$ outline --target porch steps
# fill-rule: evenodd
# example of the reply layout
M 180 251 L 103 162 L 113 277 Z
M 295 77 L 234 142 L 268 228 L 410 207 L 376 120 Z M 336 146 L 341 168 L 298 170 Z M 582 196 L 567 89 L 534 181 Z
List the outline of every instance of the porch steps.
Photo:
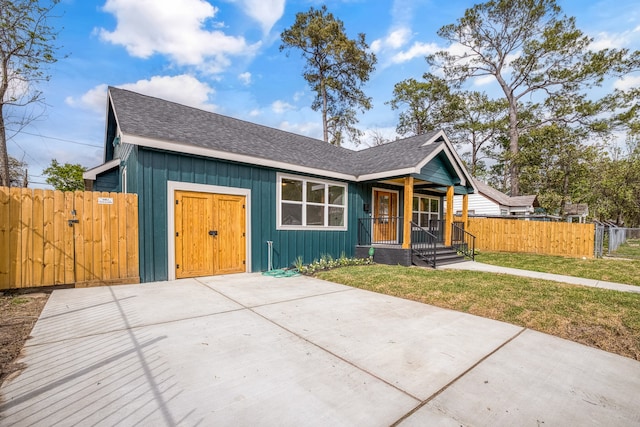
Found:
M 463 262 L 466 260 L 464 256 L 457 253 L 456 250 L 451 247 L 447 246 L 442 246 L 438 245 L 436 248 L 436 266 L 456 263 Z M 417 266 L 430 267 L 431 265 L 427 262 L 425 257 L 421 257 L 416 255 L 412 255 L 412 264 Z

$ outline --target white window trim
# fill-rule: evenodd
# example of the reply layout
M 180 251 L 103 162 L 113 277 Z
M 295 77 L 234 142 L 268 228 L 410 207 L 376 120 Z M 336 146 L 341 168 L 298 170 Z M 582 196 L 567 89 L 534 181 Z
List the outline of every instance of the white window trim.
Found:
M 337 231 L 347 231 L 348 217 L 348 199 L 349 195 L 347 183 L 326 180 L 296 175 L 277 173 L 276 176 L 276 230 L 294 230 Z M 285 201 L 283 202 L 302 205 L 302 222 L 306 224 L 306 211 L 305 206 L 307 206 L 306 195 L 306 188 L 307 182 L 320 183 L 329 186 L 338 186 L 344 188 L 344 205 L 334 205 L 328 203 L 328 193 L 326 194 L 327 198 L 327 202 L 322 204 L 309 202 L 309 205 L 316 206 L 323 205 L 325 210 L 325 220 L 328 224 L 329 216 L 328 211 L 329 207 L 339 207 L 344 209 L 344 217 L 343 226 L 328 226 L 282 225 L 281 221 L 282 193 L 282 179 L 290 179 L 304 182 L 303 183 L 302 198 L 302 202 L 292 201 Z M 328 191 L 326 186 L 324 190 Z
M 201 184 L 173 181 L 167 181 L 167 216 L 168 222 L 167 226 L 168 250 L 168 281 L 176 280 L 175 273 L 175 191 L 191 191 L 205 193 L 245 196 L 246 211 L 245 225 L 246 245 L 246 272 L 251 272 L 251 190 L 243 188 L 218 186 L 214 185 Z
M 438 207 L 437 220 L 441 220 L 442 218 L 442 203 L 440 198 L 436 196 L 432 196 L 421 194 L 415 194 L 414 192 L 413 197 L 421 198 L 431 200 L 436 200 L 438 203 Z M 418 213 L 418 217 L 421 213 L 426 213 L 430 215 L 434 214 L 429 210 L 429 212 L 420 211 L 420 210 L 416 211 L 412 209 L 412 215 Z M 420 206 L 420 201 L 418 204 L 419 208 Z M 410 202 L 413 204 L 413 201 Z M 429 202 L 429 206 L 430 208 L 430 204 Z

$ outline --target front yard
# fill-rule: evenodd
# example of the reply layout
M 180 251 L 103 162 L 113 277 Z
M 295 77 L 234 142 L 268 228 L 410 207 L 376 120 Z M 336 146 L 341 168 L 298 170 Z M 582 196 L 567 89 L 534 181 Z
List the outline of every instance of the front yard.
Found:
M 318 278 L 343 284 L 477 315 L 518 325 L 529 328 L 635 359 L 640 361 L 640 295 L 603 289 L 569 285 L 537 279 L 530 279 L 506 275 L 468 271 L 438 270 L 381 265 L 348 267 L 317 273 Z
M 545 255 L 495 252 L 482 252 L 475 257 L 475 261 L 500 266 L 579 277 L 597 280 L 640 286 L 640 259 L 621 259 L 617 258 L 587 259 Z

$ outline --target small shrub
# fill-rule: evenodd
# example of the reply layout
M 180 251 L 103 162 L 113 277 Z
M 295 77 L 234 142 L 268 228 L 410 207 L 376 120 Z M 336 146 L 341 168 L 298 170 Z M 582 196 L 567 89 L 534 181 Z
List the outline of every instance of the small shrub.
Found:
M 373 264 L 373 260 L 371 257 L 367 258 L 347 258 L 343 253 L 340 258 L 334 259 L 329 255 L 322 255 L 320 260 L 315 260 L 310 264 L 302 266 L 301 257 L 299 257 L 295 260 L 294 264 L 300 273 L 306 275 L 313 275 L 318 272 L 325 271 L 340 267 L 360 265 L 368 265 Z

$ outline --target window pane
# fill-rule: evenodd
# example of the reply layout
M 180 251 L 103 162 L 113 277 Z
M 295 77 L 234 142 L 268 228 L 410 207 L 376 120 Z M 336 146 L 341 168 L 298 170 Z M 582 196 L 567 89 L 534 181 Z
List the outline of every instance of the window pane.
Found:
M 311 226 L 324 226 L 324 206 L 307 205 L 307 220 L 306 225 Z
M 420 209 L 418 208 L 419 198 L 417 197 L 413 197 L 413 205 L 412 209 L 413 211 L 417 211 Z
M 307 202 L 320 203 L 324 203 L 325 199 L 325 184 L 310 182 L 309 180 L 307 183 Z
M 345 205 L 344 198 L 345 189 L 344 187 L 336 186 L 331 186 L 330 184 L 329 189 L 329 204 L 341 205 Z
M 282 178 L 282 200 L 302 201 L 302 181 L 290 179 Z
M 429 217 L 429 215 L 424 213 L 421 213 L 420 216 L 420 225 L 423 227 L 428 227 L 429 225 L 429 221 L 428 223 Z
M 439 212 L 439 200 L 435 199 L 431 199 L 431 207 L 430 212 L 435 213 Z
M 429 210 L 429 199 L 425 198 L 421 198 L 420 201 L 420 211 L 423 212 L 428 212 Z
M 302 225 L 302 205 L 298 204 L 282 203 L 281 216 L 281 225 Z
M 344 208 L 336 207 L 329 207 L 329 226 L 344 226 Z
M 420 225 L 419 222 L 419 220 L 418 213 L 414 212 L 412 216 L 412 221 L 416 224 Z

